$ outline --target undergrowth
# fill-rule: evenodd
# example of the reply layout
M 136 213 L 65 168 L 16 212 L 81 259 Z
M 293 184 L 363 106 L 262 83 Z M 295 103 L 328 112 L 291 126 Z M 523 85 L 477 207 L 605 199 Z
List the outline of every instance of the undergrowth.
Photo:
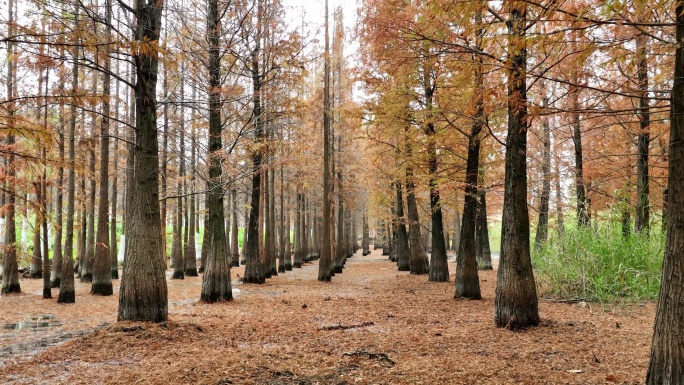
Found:
M 590 301 L 599 302 L 653 300 L 657 298 L 660 285 L 664 245 L 664 234 L 654 229 L 650 235 L 631 235 L 623 238 L 620 229 L 610 226 L 604 226 L 597 229 L 569 229 L 562 237 L 552 239 L 541 249 L 532 251 L 533 264 L 541 295 L 571 301 Z

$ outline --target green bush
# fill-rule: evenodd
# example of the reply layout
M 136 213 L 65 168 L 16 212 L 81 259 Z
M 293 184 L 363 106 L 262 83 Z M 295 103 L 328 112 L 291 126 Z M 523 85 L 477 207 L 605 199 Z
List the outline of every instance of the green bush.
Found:
M 664 237 L 662 233 L 654 229 L 650 235 L 634 235 L 623 237 L 619 228 L 599 225 L 599 229 L 572 229 L 567 231 L 563 237 L 552 239 L 543 247 L 532 252 L 533 265 L 541 295 L 570 300 L 578 300 L 604 302 L 620 300 L 634 301 L 655 299 L 659 292 L 664 248 Z

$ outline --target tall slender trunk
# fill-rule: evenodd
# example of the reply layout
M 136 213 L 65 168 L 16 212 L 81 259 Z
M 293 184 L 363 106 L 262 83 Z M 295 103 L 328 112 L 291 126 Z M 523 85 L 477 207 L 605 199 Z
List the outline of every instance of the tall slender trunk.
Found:
M 58 298 L 58 303 L 75 303 L 74 263 L 73 265 L 74 246 L 73 242 L 74 234 L 75 192 L 75 135 L 77 119 L 76 103 L 72 103 L 70 109 L 70 119 L 67 137 L 68 145 L 68 162 L 67 195 L 66 229 L 64 243 L 64 255 L 62 259 L 62 273 Z M 80 51 L 78 45 L 74 45 L 73 50 L 72 89 L 72 96 L 76 97 L 79 92 L 79 57 Z M 74 17 L 76 23 L 79 20 L 80 6 L 75 6 Z
M 640 32 L 636 39 L 639 99 L 639 107 L 638 111 L 640 130 L 638 135 L 637 156 L 636 167 L 637 165 L 637 194 L 636 215 L 635 232 L 640 233 L 647 233 L 650 227 L 649 220 L 650 211 L 649 202 L 649 168 L 650 118 L 648 80 L 648 69 L 647 56 L 648 36 Z
M 529 222 L 527 203 L 527 169 L 526 158 L 528 119 L 527 115 L 526 76 L 526 15 L 527 5 L 523 1 L 515 0 L 506 3 L 510 8 L 510 17 L 507 22 L 508 30 L 508 55 L 507 59 L 508 91 L 508 131 L 505 158 L 504 207 L 502 222 L 502 243 L 495 298 L 495 326 L 513 329 L 523 328 L 539 324 L 538 303 L 530 255 Z
M 40 184 L 40 188 L 42 193 L 40 202 L 42 221 L 41 220 L 43 234 L 42 239 L 42 243 L 43 251 L 42 255 L 43 291 L 43 299 L 52 299 L 50 273 L 49 244 L 49 238 L 48 219 L 49 215 L 48 202 L 49 198 L 47 174 L 48 169 L 47 164 L 48 160 L 47 155 L 47 145 L 43 144 L 41 147 L 42 172 Z M 42 123 L 43 127 L 47 132 L 48 124 L 48 112 L 49 114 L 47 99 L 43 99 L 44 108 L 42 116 Z M 47 97 L 49 84 L 49 69 L 46 69 L 44 82 L 45 86 L 43 95 Z M 41 53 L 43 49 L 41 46 Z
M 63 220 L 63 199 L 64 177 L 65 153 L 65 137 L 64 133 L 65 127 L 65 117 L 64 103 L 60 101 L 59 110 L 60 114 L 58 126 L 58 140 L 59 166 L 57 172 L 57 178 L 55 210 L 55 217 L 54 232 L 55 234 L 53 246 L 53 260 L 51 272 L 51 288 L 59 288 L 62 275 L 63 254 L 62 250 Z M 64 76 L 60 76 L 60 92 L 64 95 Z
M 286 247 L 287 243 L 285 238 L 286 234 L 285 223 L 285 212 L 286 208 L 284 204 L 285 202 L 284 197 L 285 193 L 284 182 L 284 168 L 282 165 L 280 168 L 280 196 L 279 229 L 279 257 L 278 272 L 283 274 L 286 270 L 285 263 L 286 265 L 286 259 L 290 261 L 289 255 L 286 254 Z M 289 220 L 287 225 L 289 227 Z M 290 267 L 291 270 L 291 264 Z
M 251 73 L 253 89 L 253 123 L 255 134 L 255 143 L 257 148 L 252 152 L 252 181 L 249 217 L 247 228 L 247 243 L 245 253 L 245 275 L 243 279 L 244 283 L 253 283 L 260 284 L 265 282 L 264 273 L 260 264 L 259 215 L 260 211 L 261 187 L 262 164 L 263 158 L 262 150 L 259 145 L 264 139 L 265 134 L 263 125 L 261 92 L 262 84 L 262 76 L 260 68 L 261 44 L 261 29 L 263 9 L 263 0 L 257 0 L 257 20 L 255 46 L 251 54 Z
M 119 134 L 119 107 L 120 109 L 119 86 L 120 82 L 116 79 L 115 88 L 115 104 L 114 111 L 115 123 L 113 149 L 113 162 L 114 167 L 112 180 L 111 201 L 110 237 L 109 250 L 110 267 L 112 279 L 119 279 L 118 268 L 117 218 L 118 198 L 118 178 L 119 160 L 118 156 Z M 117 59 L 115 69 L 117 74 L 119 71 L 119 62 Z M 161 234 L 165 235 L 165 231 Z
M 560 157 L 554 157 L 554 181 L 555 185 L 556 201 L 555 205 L 556 207 L 557 229 L 558 237 L 562 237 L 565 231 L 564 222 L 563 215 L 564 217 L 563 208 L 563 194 L 561 184 L 560 161 Z M 556 147 L 556 153 L 558 150 Z
M 480 168 L 479 164 L 481 140 L 481 132 L 485 122 L 483 103 L 483 61 L 482 57 L 476 57 L 474 81 L 475 91 L 475 113 L 468 141 L 468 152 L 466 168 L 464 204 L 459 249 L 457 255 L 457 263 L 455 279 L 455 291 L 454 298 L 462 298 L 481 299 L 481 294 L 479 282 L 476 246 L 477 213 L 478 209 L 478 184 Z M 480 47 L 484 31 L 481 25 L 481 13 L 476 13 L 476 23 L 479 27 L 476 46 Z
M 231 191 L 232 206 L 231 209 L 232 220 L 231 223 L 231 240 L 230 244 L 231 248 L 231 265 L 237 267 L 239 266 L 240 255 L 238 241 L 239 237 L 238 230 L 238 222 L 237 191 L 234 187 Z
M 476 238 L 476 242 L 478 265 L 478 270 L 493 270 L 490 246 L 490 242 L 488 228 L 488 223 L 486 199 L 486 189 L 480 187 L 477 221 Z
M 423 84 L 425 100 L 426 104 L 425 107 L 428 117 L 424 127 L 424 131 L 428 138 L 427 147 L 430 201 L 431 217 L 431 238 L 430 243 L 431 251 L 428 280 L 438 282 L 448 281 L 449 277 L 443 224 L 442 211 L 438 181 L 438 161 L 436 145 L 434 137 L 436 133 L 434 123 L 432 120 L 434 91 L 436 86 L 434 82 L 431 78 L 430 70 L 427 65 L 424 65 L 423 72 Z
M 368 215 L 367 208 L 364 204 L 363 216 L 362 233 L 362 253 L 364 256 L 371 253 L 370 248 L 370 237 L 369 230 Z
M 174 270 L 171 279 L 184 279 L 185 263 L 184 265 L 183 230 L 184 226 L 187 226 L 187 221 L 184 222 L 183 187 L 183 179 L 185 175 L 185 129 L 184 104 L 181 104 L 180 125 L 178 132 L 179 136 L 178 153 L 178 171 L 176 191 L 177 197 L 175 220 L 173 228 L 172 253 L 171 258 Z M 184 76 L 181 74 L 180 83 L 180 95 L 181 101 L 184 101 Z M 183 66 L 181 66 L 181 73 L 183 72 Z
M 275 197 L 275 171 L 273 167 L 269 172 L 269 215 L 268 213 L 269 220 L 267 224 L 268 228 L 268 240 L 271 245 L 270 249 L 269 262 L 270 276 L 277 276 L 278 274 L 276 261 L 277 249 L 278 249 L 276 241 L 276 224 Z
M 208 203 L 209 221 L 205 228 L 211 233 L 209 239 L 210 244 L 202 283 L 201 300 L 207 302 L 232 301 L 232 293 L 230 271 L 230 257 L 226 242 L 224 215 L 224 210 L 221 161 L 222 141 L 220 53 L 219 45 L 220 27 L 218 0 L 210 0 L 208 4 L 207 21 L 207 40 L 209 44 L 209 59 L 208 63 L 209 81 L 208 95 L 209 99 L 209 198 Z
M 325 30 L 324 73 L 323 118 L 323 220 L 321 253 L 318 272 L 318 281 L 331 281 L 331 275 L 334 251 L 333 235 L 331 232 L 331 202 L 332 198 L 331 194 L 330 167 L 331 160 L 330 159 L 331 141 L 330 132 L 331 128 L 330 111 L 330 63 L 328 17 L 328 1 L 325 1 Z
M 108 48 L 104 54 L 103 92 L 104 98 L 102 102 L 102 108 L 100 148 L 100 192 L 98 212 L 98 220 L 94 262 L 93 267 L 93 281 L 90 294 L 103 295 L 112 295 L 113 291 L 109 250 L 109 187 L 109 147 L 110 103 L 111 77 L 108 72 L 111 66 L 110 53 Z M 105 19 L 106 29 L 105 35 L 108 39 L 111 35 L 111 16 L 112 7 L 111 0 L 105 0 Z
M 290 240 L 291 218 L 291 196 L 288 191 L 287 200 L 287 212 L 285 225 L 284 240 L 284 251 L 285 267 L 285 271 L 291 271 L 293 267 L 292 260 L 292 245 Z
M 411 274 L 420 275 L 429 273 L 429 261 L 423 245 L 415 192 L 415 187 L 413 179 L 413 171 L 412 167 L 406 167 L 406 174 L 407 206 L 408 213 L 409 229 L 410 265 L 410 270 Z M 410 144 L 407 143 L 407 159 L 410 159 L 411 153 Z
M 586 191 L 586 182 L 584 178 L 583 165 L 582 135 L 581 131 L 580 114 L 580 104 L 579 97 L 580 89 L 578 85 L 570 85 L 570 94 L 572 114 L 572 124 L 575 161 L 575 182 L 577 205 L 577 222 L 579 227 L 586 227 L 590 225 L 589 210 Z M 579 81 L 579 76 L 575 72 L 573 77 L 574 81 Z
M 394 185 L 396 194 L 397 231 L 396 252 L 399 271 L 410 271 L 410 259 L 411 261 L 408 239 L 408 234 L 406 226 L 406 218 L 404 212 L 404 205 L 402 185 L 398 180 Z
M 196 127 L 193 123 L 191 131 L 191 142 L 190 140 L 191 152 L 190 167 L 189 171 L 190 175 L 189 188 L 189 198 L 188 211 L 189 220 L 187 221 L 188 241 L 185 245 L 184 262 L 185 260 L 185 275 L 190 276 L 198 276 L 196 244 L 196 223 L 195 218 L 197 214 L 195 204 L 196 196 L 195 192 L 196 182 L 195 172 L 197 159 Z M 193 81 L 192 90 L 192 101 L 195 102 L 196 90 L 195 84 Z
M 301 237 L 302 229 L 301 231 L 302 217 L 302 202 L 301 195 L 302 195 L 299 191 L 299 186 L 297 186 L 296 193 L 295 223 L 294 224 L 294 257 L 293 268 L 302 268 L 302 250 Z
M 543 145 L 542 162 L 542 189 L 540 199 L 539 214 L 535 239 L 535 248 L 539 249 L 545 244 L 548 238 L 549 203 L 550 199 L 550 189 L 551 145 L 551 135 L 550 124 L 548 116 L 542 117 L 542 141 Z M 542 108 L 544 112 L 548 109 L 549 98 L 546 94 L 545 82 L 541 79 L 540 86 L 542 94 Z

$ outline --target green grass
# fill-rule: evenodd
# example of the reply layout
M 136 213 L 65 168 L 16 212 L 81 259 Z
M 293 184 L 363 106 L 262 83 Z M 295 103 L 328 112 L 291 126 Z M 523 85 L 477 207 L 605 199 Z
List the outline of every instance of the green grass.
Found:
M 554 234 L 547 244 L 539 250 L 532 250 L 533 265 L 540 290 L 540 295 L 572 300 L 582 300 L 599 302 L 652 300 L 657 297 L 660 286 L 661 272 L 664 248 L 664 234 L 654 229 L 650 235 L 632 235 L 626 238 L 622 236 L 618 226 L 600 225 L 598 229 L 568 229 L 563 237 L 559 238 Z

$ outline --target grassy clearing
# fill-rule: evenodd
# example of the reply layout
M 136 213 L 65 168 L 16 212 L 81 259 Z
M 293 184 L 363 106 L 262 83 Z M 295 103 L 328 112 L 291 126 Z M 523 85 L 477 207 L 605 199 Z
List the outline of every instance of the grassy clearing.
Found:
M 655 229 L 650 235 L 634 235 L 623 237 L 619 228 L 610 226 L 600 226 L 599 229 L 569 229 L 562 238 L 555 237 L 549 240 L 546 246 L 532 252 L 533 264 L 540 289 L 540 295 L 560 298 L 568 300 L 580 300 L 604 302 L 623 300 L 631 301 L 652 300 L 657 297 L 660 286 L 661 272 L 664 248 L 664 235 Z

